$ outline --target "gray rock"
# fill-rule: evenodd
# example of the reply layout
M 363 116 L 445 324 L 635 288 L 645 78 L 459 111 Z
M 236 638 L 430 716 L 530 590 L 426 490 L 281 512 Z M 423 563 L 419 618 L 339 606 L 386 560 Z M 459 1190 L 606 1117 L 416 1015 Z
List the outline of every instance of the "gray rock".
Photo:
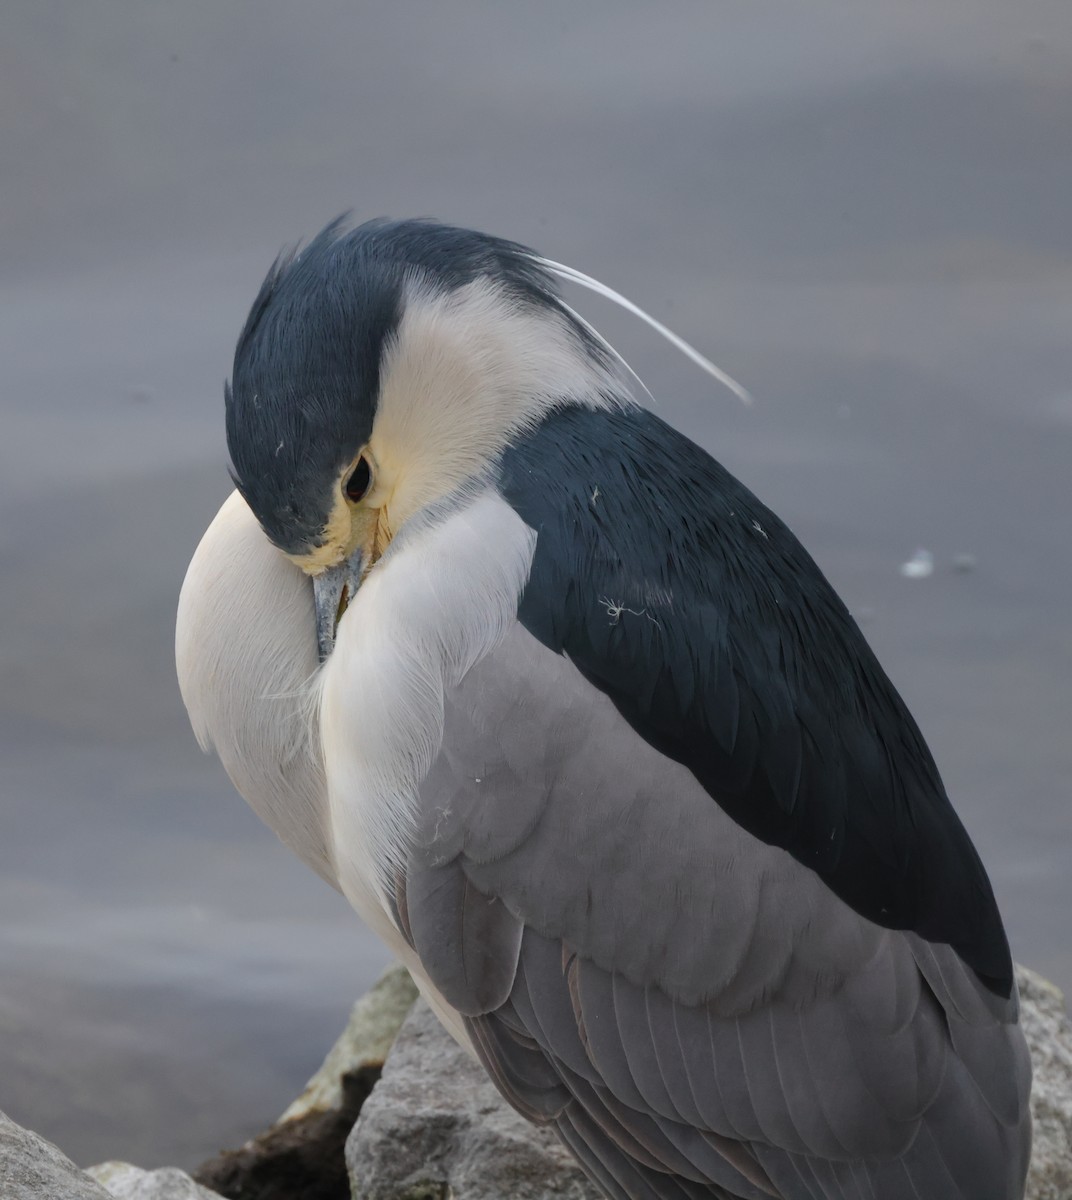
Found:
M 108 1193 L 49 1142 L 13 1122 L 0 1111 L 0 1196 L 5 1200 L 110 1200 Z
M 218 1194 L 198 1185 L 188 1174 L 177 1168 L 161 1168 L 150 1172 L 121 1161 L 110 1161 L 88 1168 L 86 1173 L 103 1186 L 114 1200 L 221 1200 Z
M 381 1068 L 418 993 L 407 969 L 398 963 L 387 969 L 377 982 L 353 1007 L 347 1026 L 301 1094 L 280 1117 L 280 1123 L 305 1116 L 309 1113 L 340 1108 L 343 1101 L 343 1080 L 346 1076 L 372 1067 Z
M 346 1144 L 346 1160 L 353 1200 L 518 1200 L 600 1200 L 601 1194 L 587 1181 L 568 1152 L 549 1131 L 532 1125 L 505 1104 L 479 1065 L 449 1037 L 423 1001 L 417 1001 Z
M 350 1200 L 343 1146 L 366 1099 L 377 1080 L 386 1057 L 417 992 L 407 971 L 400 966 L 390 968 L 366 995 L 355 1004 L 348 1025 L 302 1093 L 275 1124 L 242 1147 L 229 1150 L 200 1165 L 195 1172 L 196 1181 L 226 1196 L 237 1196 L 249 1200 Z
M 1072 1200 L 1072 1026 L 1065 1012 L 1063 995 L 1054 985 L 1028 969 L 1017 966 L 1017 979 L 1021 997 L 1021 1021 L 1030 1047 L 1033 1066 L 1032 1110 L 1034 1127 L 1033 1149 L 1026 1196 L 1028 1200 Z

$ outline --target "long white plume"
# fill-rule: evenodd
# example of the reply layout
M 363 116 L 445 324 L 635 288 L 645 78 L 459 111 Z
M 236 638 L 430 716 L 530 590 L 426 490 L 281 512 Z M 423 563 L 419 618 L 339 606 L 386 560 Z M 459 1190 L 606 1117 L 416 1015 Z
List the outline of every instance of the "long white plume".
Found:
M 599 281 L 573 268 L 536 255 L 536 262 L 561 278 L 580 285 L 610 300 L 642 320 L 737 397 L 745 405 L 752 404 L 752 396 L 742 385 L 703 355 L 690 344 L 626 297 Z M 621 356 L 591 325 L 571 309 L 572 315 L 610 351 L 618 361 L 622 363 L 633 377 L 644 386 L 637 375 Z

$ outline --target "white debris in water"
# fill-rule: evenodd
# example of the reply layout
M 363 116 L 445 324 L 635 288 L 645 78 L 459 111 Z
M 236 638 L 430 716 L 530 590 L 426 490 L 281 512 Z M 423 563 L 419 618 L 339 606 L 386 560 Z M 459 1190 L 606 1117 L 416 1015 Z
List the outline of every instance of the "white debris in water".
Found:
M 932 553 L 925 549 L 919 548 L 910 559 L 903 563 L 900 568 L 901 575 L 910 579 L 920 579 L 929 577 L 934 572 L 934 559 Z

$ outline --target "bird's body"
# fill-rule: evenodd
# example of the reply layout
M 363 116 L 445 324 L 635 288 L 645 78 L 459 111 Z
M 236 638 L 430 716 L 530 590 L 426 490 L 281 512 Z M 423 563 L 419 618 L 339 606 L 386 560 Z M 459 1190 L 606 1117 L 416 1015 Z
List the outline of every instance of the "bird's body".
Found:
M 270 276 L 239 344 L 227 421 L 238 486 L 201 543 L 183 590 L 177 640 L 180 681 L 199 738 L 214 745 L 239 789 L 286 843 L 339 889 L 410 967 L 443 1021 L 477 1054 L 506 1098 L 532 1119 L 551 1123 L 609 1197 L 1010 1200 L 1021 1196 L 1030 1142 L 1028 1063 L 1005 936 L 984 869 L 951 807 L 921 735 L 842 604 L 789 530 L 707 454 L 628 398 L 613 353 L 556 298 L 541 259 L 507 243 L 416 222 L 328 232 Z

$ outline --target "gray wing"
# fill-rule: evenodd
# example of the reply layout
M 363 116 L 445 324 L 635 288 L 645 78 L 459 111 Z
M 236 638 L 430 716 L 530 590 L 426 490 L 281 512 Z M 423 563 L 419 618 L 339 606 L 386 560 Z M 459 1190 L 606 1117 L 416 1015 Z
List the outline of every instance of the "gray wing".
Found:
M 949 947 L 879 927 L 849 909 L 810 869 L 738 827 L 682 767 L 649 746 L 564 657 L 551 653 L 517 625 L 499 649 L 475 667 L 447 698 L 443 750 L 422 787 L 420 823 L 398 892 L 399 922 L 436 987 L 466 1018 L 477 1051 L 506 1098 L 534 1120 L 548 1121 L 613 1197 L 737 1197 L 1009 1200 L 1020 1195 L 1028 1157 L 1030 1068 L 1016 1005 L 985 990 Z

